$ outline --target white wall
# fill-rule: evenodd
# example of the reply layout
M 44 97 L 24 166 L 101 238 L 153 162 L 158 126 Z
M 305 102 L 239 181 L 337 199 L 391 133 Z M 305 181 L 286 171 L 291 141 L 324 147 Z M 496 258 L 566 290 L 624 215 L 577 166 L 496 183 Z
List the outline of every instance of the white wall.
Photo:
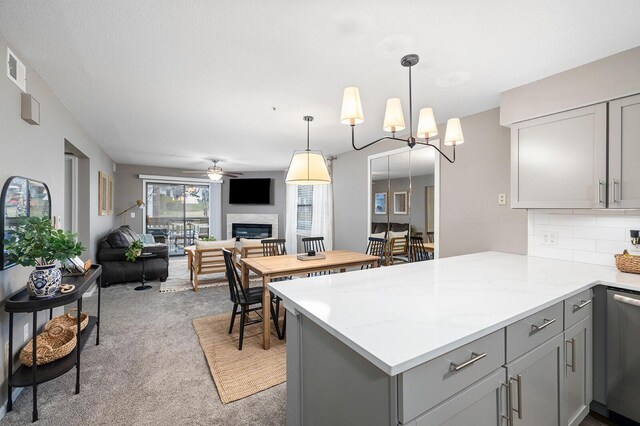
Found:
M 538 210 L 528 210 L 528 254 L 533 256 L 595 264 L 615 266 L 614 254 L 619 254 L 625 250 L 640 252 L 630 242 L 629 230 L 634 229 L 640 229 L 640 211 L 571 210 Z M 557 237 L 556 241 L 552 241 L 553 237 Z

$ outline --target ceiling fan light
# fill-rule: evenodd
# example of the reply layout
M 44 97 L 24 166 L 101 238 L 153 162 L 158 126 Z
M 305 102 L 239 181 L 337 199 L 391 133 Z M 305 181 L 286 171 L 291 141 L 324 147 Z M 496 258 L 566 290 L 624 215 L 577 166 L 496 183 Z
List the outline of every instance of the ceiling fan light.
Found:
M 300 185 L 310 185 L 331 184 L 331 179 L 323 154 L 319 151 L 295 151 L 291 160 L 285 181 L 287 184 Z
M 422 108 L 420 111 L 417 134 L 418 138 L 428 139 L 438 134 L 437 126 L 432 108 Z
M 359 89 L 356 87 L 346 87 L 344 90 L 341 114 L 341 123 L 347 125 L 356 125 L 362 123 L 364 120 L 361 102 L 360 100 Z
M 401 100 L 398 98 L 391 98 L 387 100 L 385 113 L 383 126 L 383 130 L 387 132 L 395 132 L 402 131 L 405 127 L 405 123 L 402 109 Z
M 444 144 L 448 146 L 452 146 L 459 145 L 464 143 L 464 139 L 459 118 L 450 118 L 447 122 Z
M 208 172 L 207 175 L 211 181 L 219 181 L 221 178 L 222 180 L 223 175 L 218 173 L 212 172 Z

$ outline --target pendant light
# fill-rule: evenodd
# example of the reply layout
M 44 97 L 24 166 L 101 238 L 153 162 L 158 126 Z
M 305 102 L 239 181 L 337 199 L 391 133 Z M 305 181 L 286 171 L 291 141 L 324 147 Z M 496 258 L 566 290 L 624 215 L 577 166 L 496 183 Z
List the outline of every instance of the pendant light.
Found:
M 348 87 L 344 89 L 341 117 L 341 123 L 351 126 L 352 146 L 355 150 L 359 151 L 383 140 L 393 140 L 405 142 L 411 149 L 417 144 L 432 147 L 443 157 L 451 163 L 455 163 L 455 153 L 456 146 L 465 143 L 459 118 L 448 119 L 444 144 L 453 147 L 452 159 L 434 145 L 429 143 L 429 139 L 438 134 L 436 122 L 432 108 L 424 108 L 420 110 L 417 132 L 415 137 L 413 131 L 413 112 L 412 89 L 411 70 L 419 61 L 418 54 L 405 55 L 401 60 L 401 65 L 409 69 L 409 135 L 406 139 L 396 138 L 396 133 L 405 129 L 405 123 L 400 98 L 392 98 L 388 99 L 385 111 L 383 130 L 391 133 L 391 136 L 383 137 L 361 147 L 355 147 L 355 126 L 363 122 L 364 118 L 358 87 Z
M 291 160 L 285 180 L 287 184 L 298 185 L 314 185 L 327 184 L 331 183 L 331 178 L 323 155 L 321 151 L 314 151 L 310 150 L 309 139 L 309 125 L 313 118 L 312 116 L 306 116 L 302 119 L 307 122 L 307 143 L 306 150 L 302 151 L 295 151 Z

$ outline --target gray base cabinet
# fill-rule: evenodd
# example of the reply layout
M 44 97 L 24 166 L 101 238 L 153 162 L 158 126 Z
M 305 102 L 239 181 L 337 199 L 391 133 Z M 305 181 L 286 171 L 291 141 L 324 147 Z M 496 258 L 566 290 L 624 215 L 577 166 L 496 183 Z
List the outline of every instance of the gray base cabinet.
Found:
M 571 426 L 578 426 L 589 412 L 589 405 L 592 399 L 592 320 L 590 316 L 585 318 L 569 329 L 564 334 L 565 341 L 564 376 L 565 381 L 562 411 L 564 419 L 563 424 Z
M 560 412 L 563 387 L 564 335 L 560 334 L 512 362 L 506 365 L 510 388 L 511 402 L 513 425 L 537 426 L 541 425 L 552 426 L 561 424 Z
M 505 411 L 507 406 L 505 381 L 507 376 L 502 368 L 475 384 L 408 424 L 410 426 L 462 426 L 475 425 L 498 426 L 502 425 L 505 419 Z

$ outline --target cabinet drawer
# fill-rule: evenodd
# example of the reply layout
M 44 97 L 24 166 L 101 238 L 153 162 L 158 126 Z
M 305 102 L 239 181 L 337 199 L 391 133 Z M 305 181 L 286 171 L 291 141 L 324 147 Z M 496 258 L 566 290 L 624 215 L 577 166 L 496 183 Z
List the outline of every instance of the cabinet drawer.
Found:
M 563 302 L 558 303 L 506 327 L 506 353 L 507 363 L 522 355 L 556 335 L 563 331 Z
M 398 420 L 402 423 L 406 423 L 497 369 L 505 364 L 505 341 L 504 328 L 405 372 L 398 376 Z
M 564 301 L 564 329 L 566 330 L 592 314 L 592 291 L 590 289 L 569 298 Z

